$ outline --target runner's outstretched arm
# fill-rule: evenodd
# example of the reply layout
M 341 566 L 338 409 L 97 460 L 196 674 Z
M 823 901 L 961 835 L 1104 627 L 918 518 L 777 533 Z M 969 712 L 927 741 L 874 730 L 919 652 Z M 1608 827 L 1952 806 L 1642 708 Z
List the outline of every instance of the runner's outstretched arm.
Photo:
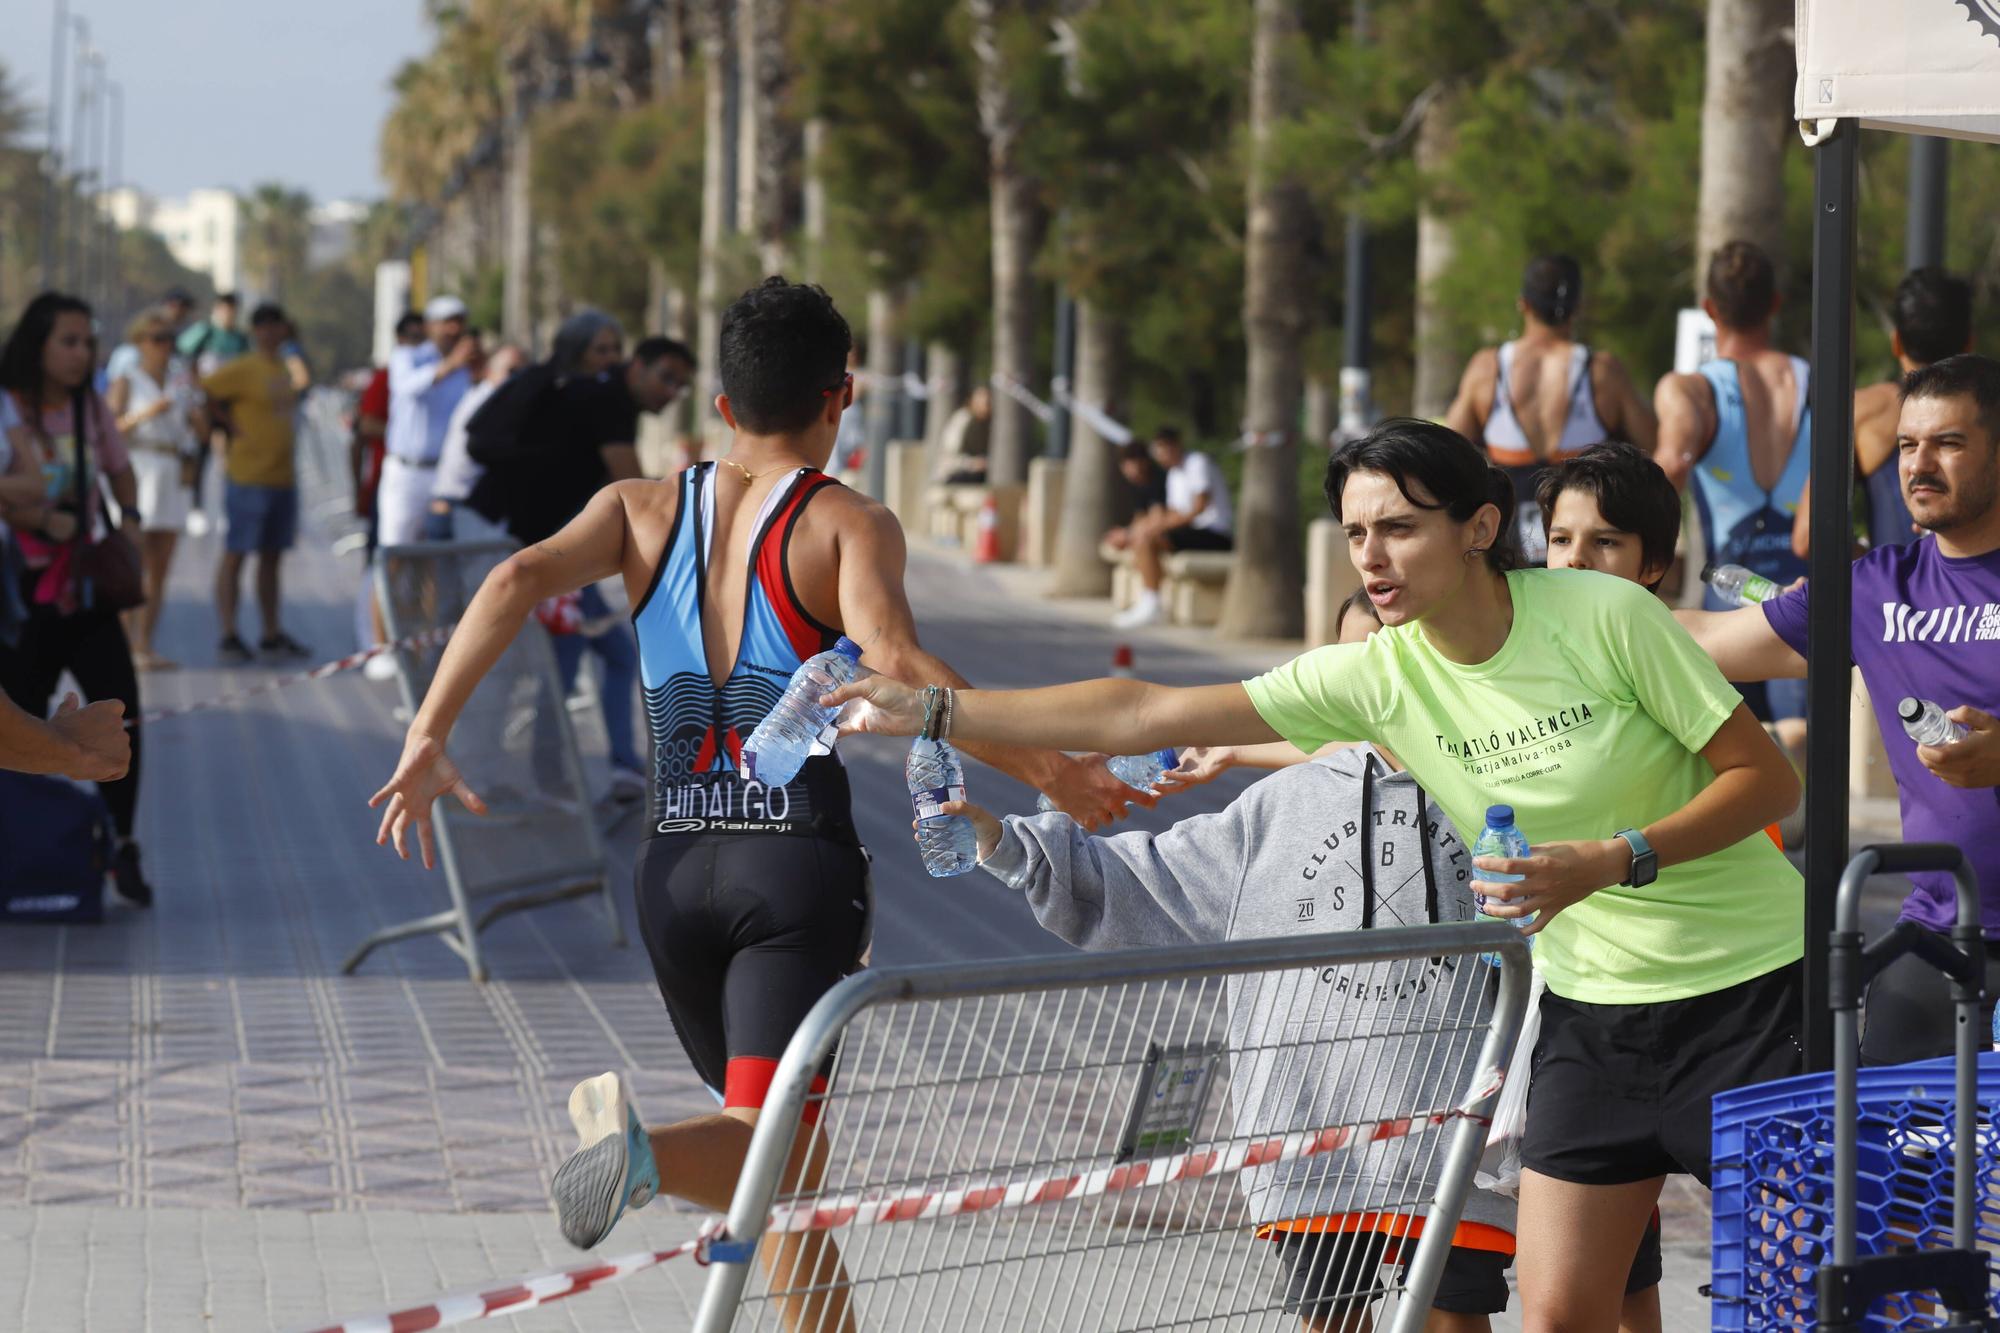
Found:
M 840 537 L 840 610 L 847 636 L 864 648 L 863 664 L 886 676 L 920 684 L 967 685 L 965 678 L 920 646 L 903 582 L 908 549 L 900 525 L 888 509 L 871 505 L 858 509 L 856 521 L 843 526 Z M 1073 758 L 1057 749 L 998 744 L 957 727 L 953 738 L 966 753 L 1048 794 L 1057 806 L 1090 830 L 1122 817 L 1130 803 L 1152 806 L 1158 798 L 1128 786 L 1109 772 L 1100 755 Z
M 430 811 L 436 798 L 451 793 L 470 811 L 484 814 L 484 802 L 471 790 L 445 753 L 446 740 L 476 686 L 498 661 L 538 602 L 620 572 L 627 530 L 621 483 L 600 489 L 581 514 L 551 538 L 514 554 L 488 575 L 450 637 L 430 687 L 410 725 L 397 771 L 369 802 L 371 808 L 386 806 L 377 837 L 378 846 L 392 841 L 398 854 L 408 860 L 407 833 L 414 826 L 426 869 L 435 867 Z

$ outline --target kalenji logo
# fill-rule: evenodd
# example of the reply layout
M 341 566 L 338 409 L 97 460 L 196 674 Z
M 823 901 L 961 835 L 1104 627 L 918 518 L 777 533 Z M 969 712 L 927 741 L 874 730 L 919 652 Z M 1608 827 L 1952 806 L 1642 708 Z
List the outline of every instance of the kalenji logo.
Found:
M 1882 606 L 1884 617 L 1884 642 L 1937 642 L 1941 643 L 2000 640 L 2000 604 L 1988 603 L 1924 609 L 1897 602 L 1884 602 Z

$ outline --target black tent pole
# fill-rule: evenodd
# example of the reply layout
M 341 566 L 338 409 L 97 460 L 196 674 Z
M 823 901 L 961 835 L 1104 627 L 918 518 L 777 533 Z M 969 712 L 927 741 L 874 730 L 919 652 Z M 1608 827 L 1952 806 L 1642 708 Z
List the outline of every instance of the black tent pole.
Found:
M 1850 544 L 1853 472 L 1853 332 L 1858 124 L 1842 119 L 1815 149 L 1811 411 L 1811 522 L 1808 710 L 1805 941 L 1806 977 L 1802 1033 L 1807 1070 L 1832 1068 L 1832 1032 L 1828 998 L 1829 937 L 1833 929 L 1836 887 L 1847 858 L 1851 603 Z

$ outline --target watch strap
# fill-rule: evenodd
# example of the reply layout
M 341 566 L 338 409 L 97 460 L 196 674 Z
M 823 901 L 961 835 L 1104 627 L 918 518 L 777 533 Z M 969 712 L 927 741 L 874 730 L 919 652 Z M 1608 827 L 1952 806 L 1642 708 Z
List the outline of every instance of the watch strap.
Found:
M 1626 876 L 1618 882 L 1621 886 L 1642 887 L 1653 882 L 1657 877 L 1657 855 L 1641 832 L 1636 827 L 1617 831 L 1616 836 L 1628 843 L 1632 853 L 1631 865 Z M 1644 878 L 1640 878 L 1643 867 Z

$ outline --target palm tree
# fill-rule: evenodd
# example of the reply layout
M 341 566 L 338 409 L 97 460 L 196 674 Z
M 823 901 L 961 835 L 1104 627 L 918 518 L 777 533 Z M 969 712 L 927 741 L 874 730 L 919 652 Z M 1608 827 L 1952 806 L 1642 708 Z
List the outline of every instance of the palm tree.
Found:
M 244 270 L 252 276 L 263 299 L 280 303 L 303 279 L 307 271 L 312 227 L 312 201 L 308 194 L 273 183 L 258 184 L 242 203 L 244 216 Z
M 1710 254 L 1723 243 L 1739 239 L 1755 242 L 1777 261 L 1783 254 L 1783 155 L 1791 128 L 1793 55 L 1789 32 L 1794 10 L 1789 0 L 1709 0 L 1707 12 L 1706 73 L 1702 112 L 1701 159 L 1695 279 L 1698 289 Z
M 1296 637 L 1303 629 L 1303 574 L 1298 517 L 1298 422 L 1302 403 L 1304 342 L 1310 326 L 1308 248 L 1313 217 L 1303 183 L 1277 174 L 1272 163 L 1276 130 L 1291 113 L 1299 81 L 1291 67 L 1301 40 L 1302 0 L 1256 0 L 1251 78 L 1250 170 L 1244 313 L 1248 352 L 1244 423 L 1248 440 L 1237 526 L 1237 554 L 1231 568 L 1218 632 L 1228 637 Z

